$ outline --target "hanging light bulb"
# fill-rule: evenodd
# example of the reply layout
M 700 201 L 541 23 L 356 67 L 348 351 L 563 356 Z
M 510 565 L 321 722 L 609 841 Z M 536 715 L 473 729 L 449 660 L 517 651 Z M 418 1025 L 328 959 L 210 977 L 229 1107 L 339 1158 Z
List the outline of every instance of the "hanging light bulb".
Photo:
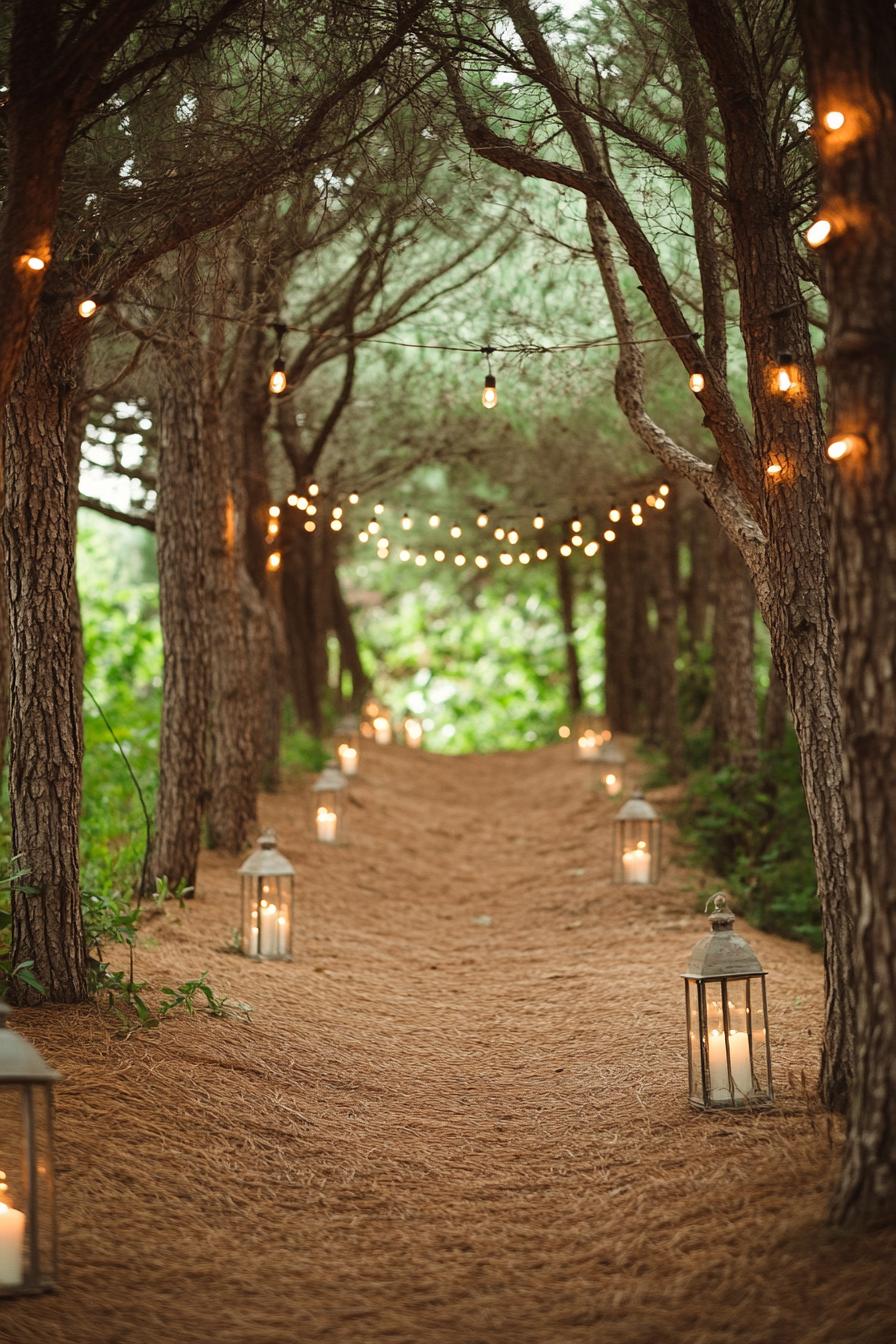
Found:
M 33 253 L 27 253 L 22 256 L 20 260 L 20 264 L 31 272 L 38 273 L 44 270 L 46 266 L 46 261 L 40 255 Z
M 304 529 L 306 532 L 313 533 L 316 529 L 316 524 L 313 519 L 307 519 L 304 524 Z
M 332 517 L 336 519 L 342 519 L 344 511 L 342 507 L 337 505 L 333 507 L 332 512 Z
M 269 572 L 276 572 L 280 568 L 282 559 L 280 551 L 272 551 L 268 556 L 266 562 L 266 570 Z
M 542 561 L 548 558 L 548 553 L 547 549 L 543 547 L 539 547 L 536 551 L 536 558 Z
M 563 543 L 560 547 L 560 553 L 565 557 L 569 557 L 572 553 L 572 547 L 567 543 Z
M 779 461 L 773 460 L 768 463 L 766 469 L 766 473 L 768 476 L 773 478 L 779 476 L 783 473 L 784 469 L 783 464 Z
M 466 564 L 466 557 L 463 553 L 458 553 L 455 557 L 454 562 L 456 566 L 461 567 Z
M 369 534 L 367 530 L 362 530 L 358 535 L 358 539 L 360 542 L 365 543 L 369 540 Z
M 318 483 L 312 480 L 308 487 L 308 494 L 313 497 L 319 496 L 320 491 L 320 487 Z
M 638 527 L 642 526 L 644 520 L 642 514 L 633 514 L 631 520 L 633 525 Z
M 444 550 L 440 549 L 436 549 L 434 552 L 433 557 L 436 562 L 442 562 L 446 559 L 446 554 Z
M 511 529 L 507 534 L 507 540 L 510 545 L 514 545 L 518 543 L 519 539 L 519 532 L 515 529 Z
M 477 526 L 481 528 L 487 527 L 489 522 L 489 515 L 483 510 L 477 515 Z
M 429 525 L 434 528 L 439 526 L 441 521 L 439 515 L 434 513 L 429 518 Z
M 654 507 L 657 511 L 661 511 L 665 509 L 666 503 L 664 498 L 661 497 L 656 500 Z
M 642 507 L 640 503 L 636 502 L 631 504 L 631 512 L 633 516 L 637 516 L 642 514 Z
M 501 552 L 499 556 L 500 562 L 506 566 L 513 564 L 513 555 L 507 552 Z
M 537 530 L 543 529 L 545 525 L 545 520 L 542 514 L 538 513 L 533 519 L 533 527 Z
M 506 535 L 505 529 L 501 527 L 497 527 L 494 531 L 494 538 L 499 541 L 504 539 Z
M 415 557 L 415 564 L 417 567 L 421 567 L 425 565 L 426 561 L 426 557 L 422 554 L 417 554 Z
M 526 552 L 522 552 L 518 554 L 518 559 L 521 564 L 525 565 L 529 564 L 530 560 L 530 555 Z
M 286 325 L 281 323 L 274 323 L 273 329 L 277 338 L 277 352 L 269 378 L 268 386 L 269 392 L 273 395 L 282 395 L 287 389 L 286 365 L 282 353 L 283 342 L 287 331 Z
M 380 532 L 381 528 L 379 522 L 375 519 L 371 519 L 368 525 L 367 529 L 370 534 L 375 535 Z
M 826 130 L 833 132 L 842 129 L 846 120 L 845 114 L 841 111 L 833 109 L 824 114 L 822 119 L 822 123 Z
M 281 508 L 277 505 L 270 506 L 268 511 L 269 517 L 274 518 L 279 518 L 281 513 Z
M 462 534 L 462 528 L 456 523 L 451 526 L 450 531 L 450 536 L 455 539 L 459 538 Z
M 599 543 L 592 540 L 585 545 L 584 550 L 584 554 L 592 558 L 599 551 Z
M 793 355 L 789 352 L 783 352 L 779 355 L 774 374 L 776 390 L 785 394 L 795 388 L 797 380 L 796 364 Z
M 316 515 L 318 510 L 316 505 L 309 503 L 306 511 L 308 515 L 312 517 Z
M 649 507 L 653 508 L 656 506 L 657 498 L 654 494 L 649 494 L 646 498 L 646 503 Z
M 580 533 L 582 530 L 582 522 L 576 517 L 571 521 L 570 526 L 572 533 Z
M 296 494 L 292 493 L 287 496 L 287 504 L 291 507 L 297 508 L 299 505 L 299 498 Z
M 330 527 L 335 533 L 341 530 L 343 525 L 341 520 L 338 518 L 333 518 L 330 523 Z
M 830 461 L 839 461 L 865 446 L 867 442 L 864 436 L 856 434 L 842 434 L 829 440 L 826 447 L 826 455 Z
M 614 507 L 609 512 L 608 516 L 610 521 L 616 523 L 621 520 L 621 512 L 618 508 Z
M 87 320 L 91 318 L 96 314 L 99 305 L 93 297 L 88 296 L 84 298 L 78 303 L 77 310 L 79 316 L 83 319 Z
M 616 537 L 616 533 L 611 529 L 606 529 L 603 534 L 604 540 L 609 543 L 615 541 Z
M 298 497 L 297 506 L 300 510 L 307 510 L 309 503 L 308 499 L 304 495 Z
M 496 379 L 492 372 L 490 358 L 494 348 L 486 346 L 481 349 L 481 353 L 486 357 L 487 369 L 482 392 L 482 405 L 488 409 L 492 409 L 497 405 L 498 399 L 496 383 Z
M 832 222 L 824 217 L 819 217 L 808 228 L 805 235 L 807 244 L 814 249 L 822 246 L 830 240 L 833 230 Z
M 350 504 L 355 505 L 359 502 L 360 497 L 357 491 L 352 490 L 348 497 L 348 501 Z
M 280 528 L 279 521 L 274 518 L 268 520 L 267 531 L 267 537 L 269 541 L 278 535 Z
M 406 513 L 404 513 L 401 519 L 401 528 L 406 531 L 411 529 L 412 523 L 410 516 Z
M 399 557 L 402 562 L 405 562 L 411 559 L 411 552 L 407 549 L 402 549 L 399 553 Z
M 670 492 L 670 485 L 664 483 L 659 486 L 659 494 L 664 497 L 668 496 Z
M 701 366 L 695 365 L 690 374 L 689 379 L 689 388 L 694 394 L 698 394 L 704 390 L 705 386 L 705 374 Z
M 488 564 L 488 559 L 482 554 L 476 556 L 474 562 L 477 567 L 481 569 L 487 568 Z
M 377 502 L 374 506 L 374 510 L 373 510 L 376 515 L 381 515 L 384 511 L 385 505 L 381 502 Z
M 582 535 L 577 533 L 570 538 L 572 546 L 576 547 L 580 547 L 584 544 Z

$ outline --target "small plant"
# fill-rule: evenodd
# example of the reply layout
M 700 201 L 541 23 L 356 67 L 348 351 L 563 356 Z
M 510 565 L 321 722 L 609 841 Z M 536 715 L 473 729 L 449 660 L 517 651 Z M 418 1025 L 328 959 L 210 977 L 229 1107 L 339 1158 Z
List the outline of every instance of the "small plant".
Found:
M 10 909 L 10 894 L 14 885 L 22 892 L 34 894 L 34 889 L 25 885 L 22 880 L 27 874 L 27 870 L 20 866 L 19 856 L 14 856 L 6 865 L 6 871 L 0 878 L 0 996 L 7 993 L 12 981 L 17 979 L 42 995 L 46 993 L 45 987 L 33 973 L 33 960 L 24 960 L 14 965 L 11 960 L 10 933 L 11 918 Z

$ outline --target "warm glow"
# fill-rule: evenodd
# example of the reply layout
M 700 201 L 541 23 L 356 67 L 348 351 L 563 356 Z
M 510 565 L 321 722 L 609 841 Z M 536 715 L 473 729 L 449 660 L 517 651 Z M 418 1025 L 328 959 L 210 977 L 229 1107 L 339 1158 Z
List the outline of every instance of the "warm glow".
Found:
M 268 387 L 271 394 L 276 395 L 280 395 L 284 393 L 287 387 L 287 379 L 285 371 L 285 365 L 283 359 L 277 359 L 270 374 Z
M 460 526 L 456 523 L 451 526 L 450 531 L 450 536 L 455 539 L 459 538 L 462 534 L 462 530 Z
M 696 394 L 702 392 L 705 387 L 705 377 L 702 371 L 695 370 L 690 374 L 689 381 L 689 386 L 691 391 Z
M 278 535 L 280 528 L 279 523 L 277 519 L 270 519 L 267 528 L 267 537 L 270 541 Z
M 35 254 L 25 254 L 21 260 L 22 265 L 26 268 L 35 273 L 45 270 L 46 263 L 43 258 Z
M 294 494 L 290 494 L 287 498 L 287 504 L 292 507 L 299 507 L 299 497 Z
M 412 521 L 408 514 L 405 513 L 401 519 L 400 525 L 403 530 L 410 530 L 412 526 Z
M 658 511 L 662 511 L 666 506 L 664 498 L 658 498 L 655 503 L 654 508 Z
M 335 533 L 341 530 L 343 526 L 342 521 L 338 518 L 333 518 L 330 523 L 330 527 Z
M 501 527 L 497 527 L 494 531 L 494 538 L 500 541 L 504 539 L 506 535 L 505 529 Z
M 277 505 L 270 506 L 268 511 L 269 517 L 274 519 L 279 518 L 281 514 L 281 508 Z
M 495 377 L 487 374 L 482 391 L 482 405 L 488 409 L 492 409 L 497 405 L 498 397 Z
M 605 542 L 611 542 L 615 541 L 616 537 L 616 533 L 611 529 L 606 529 L 603 535 Z
M 369 523 L 367 529 L 370 534 L 375 535 L 380 532 L 380 524 L 376 519 L 372 519 Z
M 477 518 L 477 526 L 483 528 L 487 526 L 489 521 L 488 515 L 485 511 L 481 511 Z
M 399 553 L 399 558 L 402 562 L 406 562 L 410 560 L 411 556 L 411 552 L 407 549 L 402 549 Z
M 787 368 L 782 367 L 777 370 L 776 377 L 776 383 L 778 391 L 784 393 L 790 390 L 793 386 L 793 380 Z
M 316 524 L 313 519 L 307 519 L 304 524 L 304 529 L 306 532 L 313 533 L 316 529 Z
M 358 540 L 363 543 L 366 543 L 369 539 L 369 534 L 366 530 L 362 530 L 358 535 Z
M 605 783 L 608 788 L 616 784 L 617 780 L 615 774 L 610 773 L 605 776 Z
M 273 551 L 267 556 L 266 568 L 268 572 L 276 572 L 281 567 L 281 553 L 278 551 Z
M 307 498 L 303 495 L 298 497 L 297 503 L 297 507 L 301 510 L 305 510 L 309 507 L 309 502 Z
M 581 521 L 577 518 L 572 520 L 570 526 L 572 533 L 578 533 L 582 531 L 582 525 Z
M 418 554 L 415 558 L 415 562 L 416 566 L 421 567 L 426 564 L 426 558 L 423 554 Z
M 540 513 L 533 518 L 533 527 L 537 530 L 543 529 L 545 525 L 545 519 Z
M 862 445 L 863 441 L 862 437 L 858 435 L 847 434 L 837 436 L 829 441 L 826 448 L 826 454 L 830 461 L 840 461 Z
M 634 515 L 640 515 L 642 512 L 642 507 L 640 503 L 633 503 L 631 506 L 631 513 Z
M 499 556 L 500 562 L 505 565 L 510 565 L 513 561 L 513 557 L 510 553 L 502 552 Z
M 375 515 L 381 515 L 384 511 L 385 505 L 381 502 L 377 502 L 374 506 L 373 511 Z
M 456 566 L 461 567 L 466 564 L 466 559 L 465 555 L 461 554 L 456 554 L 454 562 Z
M 664 483 L 659 486 L 659 494 L 664 497 L 668 496 L 670 492 L 670 488 L 668 484 Z
M 653 508 L 656 506 L 657 498 L 654 494 L 649 494 L 646 498 L 646 502 L 649 507 Z
M 440 522 L 440 516 L 437 514 L 432 514 L 429 518 L 429 525 L 434 528 L 439 526 Z
M 569 557 L 572 553 L 572 548 L 568 543 L 563 543 L 560 547 L 560 553 L 565 557 Z
M 590 557 L 594 556 L 598 552 L 599 544 L 595 541 L 591 541 L 584 546 L 584 554 Z
M 771 477 L 775 477 L 781 475 L 784 469 L 782 463 L 775 461 L 771 461 L 766 468 L 766 474 Z
M 571 543 L 573 546 L 580 547 L 583 545 L 583 539 L 580 534 L 576 534 L 571 537 Z
M 315 497 L 319 494 L 320 490 L 319 484 L 315 482 L 310 482 L 308 489 L 308 494 L 313 497 Z
M 358 504 L 360 496 L 356 491 L 352 491 L 348 497 L 348 502 L 353 505 Z
M 836 110 L 831 110 L 823 116 L 822 121 L 825 128 L 829 131 L 835 131 L 839 130 L 844 126 L 846 119 L 845 115 L 842 111 Z
M 444 561 L 446 557 L 446 553 L 442 549 L 438 549 L 434 551 L 433 557 L 436 562 L 440 562 Z
M 518 543 L 519 539 L 519 532 L 515 529 L 511 529 L 507 534 L 507 540 L 509 544 L 514 545 Z
M 561 725 L 558 730 L 558 735 L 563 739 L 567 739 L 570 737 L 571 733 L 570 727 L 566 725 Z
M 317 513 L 317 506 L 312 504 L 308 504 L 307 511 L 308 515 L 314 517 Z
M 539 547 L 536 551 L 536 557 L 540 560 L 544 560 L 548 558 L 548 551 L 543 547 Z
M 80 317 L 84 319 L 89 319 L 97 313 L 98 303 L 92 298 L 88 297 L 83 299 L 79 302 L 77 310 Z
M 610 521 L 616 523 L 621 520 L 621 511 L 617 508 L 613 507 L 609 512 L 608 516 Z
M 486 557 L 482 555 L 477 555 L 475 558 L 475 565 L 481 569 L 485 569 L 488 565 L 488 561 Z
M 332 510 L 332 514 L 333 518 L 337 519 L 341 519 L 343 516 L 343 510 L 341 506 L 335 506 Z
M 814 248 L 820 247 L 830 239 L 832 232 L 832 223 L 827 219 L 822 217 L 813 222 L 806 232 L 806 240 L 809 245 Z
M 639 514 L 633 514 L 631 519 L 633 526 L 639 526 L 643 525 L 643 516 Z
M 526 552 L 521 552 L 518 557 L 520 563 L 524 565 L 530 563 L 530 555 Z

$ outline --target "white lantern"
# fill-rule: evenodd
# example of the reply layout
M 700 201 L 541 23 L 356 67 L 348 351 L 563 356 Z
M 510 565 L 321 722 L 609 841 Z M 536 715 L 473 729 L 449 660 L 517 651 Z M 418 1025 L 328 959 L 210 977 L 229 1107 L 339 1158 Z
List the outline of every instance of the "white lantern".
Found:
M 617 796 L 622 792 L 625 772 L 626 758 L 623 752 L 611 738 L 603 742 L 596 753 L 597 777 L 597 787 L 611 797 Z
M 405 745 L 410 748 L 415 749 L 422 747 L 424 731 L 422 723 L 414 717 L 408 716 L 403 720 L 403 732 Z
M 312 787 L 311 793 L 314 834 L 319 842 L 327 844 L 344 844 L 347 840 L 347 781 L 334 762 L 330 761 Z
M 295 919 L 294 867 L 277 849 L 275 833 L 268 828 L 259 839 L 257 847 L 240 868 L 242 908 L 240 950 L 243 954 L 258 960 L 291 960 L 293 931 Z
M 614 882 L 639 885 L 654 884 L 659 881 L 661 865 L 662 821 L 657 812 L 640 791 L 636 791 L 617 813 L 614 823 Z
M 337 724 L 333 737 L 334 750 L 337 762 L 342 774 L 349 778 L 357 775 L 359 771 L 360 759 L 360 737 L 359 726 L 356 720 L 349 718 L 344 718 Z

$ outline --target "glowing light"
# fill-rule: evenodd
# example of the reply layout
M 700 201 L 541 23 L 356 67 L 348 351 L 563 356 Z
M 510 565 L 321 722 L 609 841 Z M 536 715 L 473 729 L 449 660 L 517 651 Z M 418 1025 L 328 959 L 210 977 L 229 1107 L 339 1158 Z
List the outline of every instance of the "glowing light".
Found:
M 658 498 L 654 506 L 657 511 L 662 511 L 667 506 L 664 498 Z
M 603 534 L 604 540 L 609 543 L 615 541 L 616 537 L 616 533 L 611 529 L 606 529 Z
M 783 352 L 779 356 L 774 376 L 777 390 L 782 393 L 786 393 L 796 386 L 796 373 L 794 357 L 788 352 Z
M 530 562 L 530 555 L 526 552 L 521 552 L 518 557 L 520 563 L 525 565 Z
M 462 534 L 462 528 L 456 523 L 449 528 L 451 538 L 458 539 Z
M 343 511 L 342 507 L 337 505 L 332 510 L 332 517 L 336 519 L 341 519 L 343 516 L 344 511 Z
M 664 497 L 668 496 L 670 492 L 670 485 L 664 483 L 659 486 L 659 494 Z
M 771 477 L 775 477 L 781 475 L 784 469 L 783 464 L 777 461 L 770 461 L 766 468 L 766 474 Z
M 369 523 L 367 529 L 370 534 L 375 535 L 380 532 L 381 526 L 376 519 L 372 519 Z
M 497 527 L 494 531 L 494 536 L 496 540 L 504 540 L 506 535 L 505 529 L 501 527 Z
M 307 498 L 303 495 L 298 498 L 297 507 L 301 510 L 307 510 L 309 502 Z
M 696 369 L 691 372 L 689 379 L 689 388 L 693 393 L 698 394 L 704 390 L 705 386 L 705 376 L 702 370 Z
M 306 511 L 308 515 L 312 517 L 316 515 L 318 510 L 316 505 L 309 503 Z
M 433 557 L 436 562 L 441 562 L 445 560 L 446 554 L 444 550 L 440 549 L 435 549 Z
M 536 551 L 536 558 L 542 561 L 548 558 L 549 553 L 547 549 L 543 547 L 539 547 Z
M 654 494 L 649 494 L 646 498 L 646 503 L 649 507 L 653 508 L 656 506 L 657 498 Z
M 837 435 L 829 441 L 826 448 L 826 455 L 830 461 L 839 461 L 865 445 L 865 441 L 862 436 L 853 434 Z
M 43 271 L 46 266 L 45 260 L 37 254 L 25 254 L 21 259 L 21 264 L 26 268 L 35 273 Z
M 334 532 L 338 532 L 342 529 L 343 525 L 342 521 L 338 518 L 333 518 L 330 523 L 330 527 Z
M 357 491 L 352 491 L 348 497 L 348 502 L 353 505 L 356 505 L 359 501 L 360 497 Z
M 490 410 L 498 404 L 498 398 L 495 375 L 489 374 L 485 378 L 482 393 L 482 406 Z
M 272 539 L 278 535 L 280 528 L 278 520 L 274 519 L 270 519 L 267 528 L 267 534 L 268 540 Z
M 572 533 L 580 533 L 582 530 L 582 523 L 578 518 L 574 518 L 570 525 Z
M 480 511 L 477 517 L 477 526 L 481 528 L 487 527 L 489 522 L 489 515 L 484 511 Z
M 568 543 L 563 543 L 560 547 L 560 553 L 565 557 L 569 557 L 572 553 L 572 548 Z
M 415 558 L 415 566 L 422 567 L 426 562 L 426 557 L 422 554 L 418 554 Z
M 402 549 L 399 553 L 399 558 L 402 562 L 406 562 L 410 560 L 411 554 L 408 549 Z
M 316 529 L 316 523 L 311 519 L 307 519 L 304 524 L 304 529 L 306 532 L 313 533 Z
M 280 569 L 282 557 L 280 551 L 273 551 L 268 555 L 266 563 L 266 568 L 268 572 L 275 572 Z
M 640 503 L 633 503 L 631 506 L 631 513 L 636 516 L 642 514 L 642 507 Z
M 320 490 L 319 484 L 315 482 L 311 482 L 308 487 L 308 493 L 311 497 L 315 497 L 319 494 Z
M 539 512 L 533 519 L 533 527 L 537 530 L 543 529 L 545 525 L 545 519 Z
M 811 224 L 805 235 L 808 245 L 813 248 L 818 248 L 828 242 L 832 234 L 833 228 L 831 221 L 821 216 Z
M 369 539 L 369 534 L 366 530 L 362 530 L 358 535 L 358 540 L 363 543 L 366 543 Z
M 474 562 L 477 567 L 484 570 L 488 565 L 488 561 L 486 557 L 482 555 L 477 555 Z
M 631 519 L 633 526 L 642 526 L 644 520 L 642 515 L 638 514 L 633 514 Z
M 377 515 L 381 515 L 384 511 L 385 505 L 381 502 L 377 502 L 374 506 L 373 512 Z
M 577 533 L 571 537 L 571 544 L 576 547 L 580 547 L 584 545 L 583 538 L 581 535 Z
M 609 512 L 608 516 L 610 521 L 616 523 L 621 520 L 621 511 L 617 508 L 613 507 Z
M 287 496 L 287 504 L 291 507 L 299 507 L 299 497 L 294 493 Z
M 460 553 L 454 557 L 454 562 L 456 566 L 461 567 L 466 564 L 466 556 Z
M 509 544 L 514 545 L 518 543 L 519 539 L 519 532 L 515 529 L 511 529 L 507 534 L 507 540 Z
M 592 540 L 584 546 L 584 554 L 591 557 L 598 553 L 599 543 Z
M 274 518 L 279 518 L 281 514 L 281 508 L 277 505 L 270 506 L 268 511 L 269 517 Z
M 429 525 L 434 528 L 439 526 L 441 520 L 439 514 L 432 514 L 429 518 Z
M 499 556 L 500 562 L 506 566 L 508 566 L 513 563 L 513 556 L 507 552 L 501 552 Z
M 287 385 L 287 378 L 285 370 L 285 361 L 278 357 L 275 361 L 269 377 L 268 388 L 270 393 L 274 395 L 281 395 L 286 391 Z
M 846 120 L 845 114 L 841 111 L 837 110 L 832 110 L 823 115 L 822 122 L 825 128 L 829 131 L 836 131 L 842 129 Z
M 412 525 L 411 519 L 406 512 L 401 519 L 401 528 L 406 531 L 411 529 Z
M 94 316 L 98 309 L 98 305 L 95 299 L 91 297 L 86 297 L 79 302 L 77 309 L 79 316 L 83 319 L 87 320 Z
M 558 730 L 558 734 L 561 739 L 568 739 L 571 734 L 571 728 L 567 725 L 561 725 Z

